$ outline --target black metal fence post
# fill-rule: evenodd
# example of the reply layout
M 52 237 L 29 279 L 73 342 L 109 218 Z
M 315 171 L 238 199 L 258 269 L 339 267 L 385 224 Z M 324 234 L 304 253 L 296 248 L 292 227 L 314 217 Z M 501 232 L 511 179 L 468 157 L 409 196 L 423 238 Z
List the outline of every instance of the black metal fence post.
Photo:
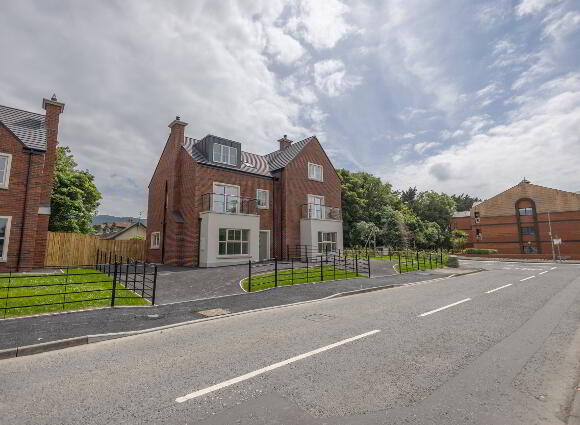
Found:
M 306 256 L 306 282 L 309 282 L 309 263 L 308 256 Z
M 248 262 L 248 292 L 251 292 L 251 288 L 252 272 L 252 264 L 250 259 Z
M 117 268 L 117 263 L 115 263 L 114 268 L 113 279 L 112 286 L 111 303 L 111 307 L 115 307 L 116 288 Z
M 290 260 L 290 253 L 289 246 L 288 244 L 286 245 L 287 251 L 286 249 L 287 256 L 287 260 Z
M 355 255 L 355 276 L 358 276 L 358 251 Z
M 294 258 L 291 258 L 291 281 L 293 285 L 294 283 Z
M 367 261 L 368 273 L 368 277 L 371 278 L 371 273 L 370 258 L 367 254 Z
M 432 255 L 431 251 L 429 256 L 430 264 L 430 269 L 434 268 L 433 267 L 432 262 Z
M 277 257 L 274 258 L 275 266 L 275 287 L 279 286 L 278 285 L 278 262 Z
M 156 288 L 157 274 L 157 270 L 158 266 L 156 264 L 154 267 L 153 286 L 152 293 L 152 297 L 151 301 L 152 305 L 155 305 Z
M 336 256 L 333 256 L 333 279 L 336 280 Z
M 142 281 L 141 296 L 144 297 L 145 288 L 146 276 L 146 263 L 142 261 L 143 267 Z
M 401 266 L 402 268 L 401 261 L 400 252 L 398 252 L 398 257 L 399 269 L 399 273 L 403 273 L 402 272 Z
M 323 257 L 321 254 L 320 261 L 320 269 L 321 277 L 321 281 L 324 281 L 323 263 Z

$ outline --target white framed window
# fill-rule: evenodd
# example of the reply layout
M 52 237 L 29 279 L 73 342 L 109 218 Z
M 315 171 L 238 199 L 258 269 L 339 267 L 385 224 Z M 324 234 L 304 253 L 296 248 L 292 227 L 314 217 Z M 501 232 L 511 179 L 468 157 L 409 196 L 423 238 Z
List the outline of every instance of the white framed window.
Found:
M 215 143 L 213 146 L 213 161 L 216 162 L 232 165 L 234 166 L 237 165 L 237 148 L 219 144 Z
M 312 163 L 308 163 L 308 178 L 312 180 L 323 181 L 323 167 L 320 165 Z
M 232 213 L 234 214 L 239 213 L 240 205 L 240 187 L 236 185 L 232 185 L 223 183 L 213 183 L 213 189 L 214 193 L 212 197 L 212 212 Z
M 218 255 L 222 256 L 249 255 L 249 229 L 235 229 L 219 228 L 218 245 Z
M 151 249 L 158 249 L 160 248 L 161 236 L 160 238 L 161 233 L 159 232 L 152 232 L 151 235 Z
M 325 201 L 323 196 L 313 195 L 308 194 L 308 218 L 321 219 L 324 217 L 324 207 Z
M 269 191 L 267 190 L 261 189 L 257 189 L 256 197 L 257 201 L 257 207 L 261 209 L 268 209 L 269 207 Z
M 12 156 L 11 154 L 4 153 L 0 153 L 0 189 L 8 189 L 8 187 L 10 172 Z
M 9 240 L 11 221 L 12 216 L 4 216 L 0 218 L 0 262 L 7 262 Z
M 335 252 L 337 249 L 337 232 L 318 232 L 318 253 Z

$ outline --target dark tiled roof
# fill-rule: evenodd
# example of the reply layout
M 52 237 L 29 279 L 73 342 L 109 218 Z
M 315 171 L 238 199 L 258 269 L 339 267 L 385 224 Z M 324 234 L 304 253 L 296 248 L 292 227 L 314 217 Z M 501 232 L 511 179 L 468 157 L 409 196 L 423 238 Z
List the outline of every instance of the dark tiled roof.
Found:
M 277 151 L 264 155 L 260 155 L 243 151 L 241 153 L 241 159 L 242 163 L 239 170 L 248 173 L 271 177 L 273 172 L 287 166 L 296 156 L 308 142 L 314 139 L 314 136 L 295 143 L 283 151 Z M 189 137 L 185 137 L 183 147 L 192 157 L 195 161 L 203 164 L 207 164 L 222 168 L 238 170 L 238 168 L 230 166 L 226 164 L 216 164 L 206 159 L 204 155 L 194 146 L 200 141 Z
M 32 149 L 46 151 L 46 135 L 44 115 L 34 113 L 0 105 L 0 122 L 6 127 L 27 147 Z

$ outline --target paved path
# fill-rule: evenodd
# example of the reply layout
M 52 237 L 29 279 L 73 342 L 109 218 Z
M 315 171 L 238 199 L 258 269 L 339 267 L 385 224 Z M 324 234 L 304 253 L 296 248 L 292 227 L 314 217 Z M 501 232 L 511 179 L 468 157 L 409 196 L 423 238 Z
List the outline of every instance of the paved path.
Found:
M 410 282 L 437 278 L 456 271 L 451 269 L 416 272 L 373 279 L 361 278 L 281 287 L 259 292 L 235 294 L 234 295 L 161 305 L 152 307 L 120 307 L 73 312 L 24 318 L 0 320 L 0 349 L 4 349 L 87 335 L 147 329 L 207 317 L 198 312 L 218 308 L 225 309 L 229 312 L 237 312 L 323 298 L 342 292 L 390 284 L 398 285 Z
M 541 265 L 531 270 L 497 269 L 450 279 L 269 310 L 53 352 L 2 361 L 0 370 L 2 423 L 53 424 L 268 424 L 353 425 L 357 424 L 536 425 L 564 425 L 580 369 L 580 267 Z

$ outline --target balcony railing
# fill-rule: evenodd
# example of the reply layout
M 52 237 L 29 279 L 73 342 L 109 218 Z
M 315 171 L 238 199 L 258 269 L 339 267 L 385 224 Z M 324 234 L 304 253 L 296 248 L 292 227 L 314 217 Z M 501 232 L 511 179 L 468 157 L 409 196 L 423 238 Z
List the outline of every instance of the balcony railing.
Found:
M 202 206 L 201 211 L 205 212 L 209 211 L 213 212 L 233 214 L 257 214 L 257 199 L 245 198 L 231 195 L 212 193 L 208 193 L 203 195 L 202 196 Z
M 342 220 L 341 215 L 341 208 L 330 207 L 318 204 L 302 204 L 302 218 L 310 219 L 331 220 Z

